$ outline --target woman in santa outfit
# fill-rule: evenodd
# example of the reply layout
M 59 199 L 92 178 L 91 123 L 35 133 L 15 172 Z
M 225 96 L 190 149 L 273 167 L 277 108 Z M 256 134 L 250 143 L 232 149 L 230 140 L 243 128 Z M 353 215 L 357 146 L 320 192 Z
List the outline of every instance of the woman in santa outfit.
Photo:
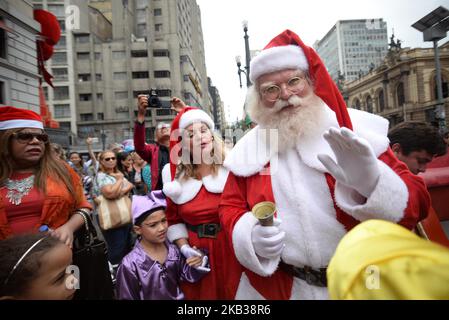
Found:
M 185 106 L 181 100 L 174 98 L 172 102 L 176 110 L 180 111 L 171 126 L 170 163 L 165 166 L 162 172 L 163 184 L 163 191 L 167 197 L 168 239 L 177 244 L 183 254 L 186 258 L 203 253 L 208 253 L 209 267 L 204 260 L 202 268 L 210 267 L 210 272 L 200 281 L 194 284 L 188 283 L 180 284 L 187 299 L 193 300 L 214 299 L 233 299 L 237 288 L 241 273 L 241 268 L 227 239 L 225 234 L 222 230 L 218 213 L 218 207 L 221 195 L 229 173 L 222 165 L 224 158 L 224 146 L 222 140 L 213 133 L 214 123 L 207 113 L 199 109 Z

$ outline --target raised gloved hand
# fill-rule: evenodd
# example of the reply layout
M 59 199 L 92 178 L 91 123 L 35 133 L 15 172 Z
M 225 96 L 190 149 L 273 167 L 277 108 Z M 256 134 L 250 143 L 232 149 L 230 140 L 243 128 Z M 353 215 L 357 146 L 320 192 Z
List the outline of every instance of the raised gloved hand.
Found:
M 252 231 L 252 242 L 254 246 L 255 251 L 258 256 L 269 259 L 273 259 L 280 256 L 285 245 L 284 244 L 285 232 L 280 230 L 279 226 L 280 224 L 280 220 L 274 219 L 274 226 L 263 226 L 259 224 L 255 225 Z
M 332 149 L 336 157 L 337 163 L 328 155 L 321 154 L 317 157 L 334 178 L 339 182 L 355 190 L 368 199 L 374 190 L 380 176 L 380 171 L 375 154 L 372 148 L 366 140 L 358 136 L 353 132 L 346 128 L 331 128 L 324 135 L 324 137 Z

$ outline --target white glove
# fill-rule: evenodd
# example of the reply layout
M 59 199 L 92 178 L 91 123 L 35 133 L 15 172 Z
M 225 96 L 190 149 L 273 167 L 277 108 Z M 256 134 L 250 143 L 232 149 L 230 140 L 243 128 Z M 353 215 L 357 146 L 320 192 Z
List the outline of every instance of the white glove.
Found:
M 346 128 L 331 128 L 324 135 L 324 137 L 332 149 L 337 159 L 337 164 L 330 156 L 323 154 L 318 155 L 318 158 L 321 162 L 335 179 L 346 186 L 355 190 L 368 199 L 374 190 L 380 177 L 380 171 L 375 154 L 372 148 L 366 140 L 358 136 L 353 132 Z
M 195 269 L 206 272 L 210 272 L 211 269 L 208 266 L 208 256 L 204 255 L 202 259 L 202 263 L 199 267 L 195 267 Z
M 274 221 L 274 226 L 263 226 L 259 224 L 255 225 L 252 231 L 252 242 L 254 246 L 255 251 L 258 256 L 269 259 L 273 259 L 280 256 L 285 245 L 284 244 L 285 232 L 280 230 L 279 226 L 281 221 L 276 219 Z
M 185 244 L 181 246 L 180 250 L 181 252 L 184 256 L 187 259 L 191 257 L 197 256 L 201 256 L 203 254 L 197 250 L 193 248 L 188 244 Z

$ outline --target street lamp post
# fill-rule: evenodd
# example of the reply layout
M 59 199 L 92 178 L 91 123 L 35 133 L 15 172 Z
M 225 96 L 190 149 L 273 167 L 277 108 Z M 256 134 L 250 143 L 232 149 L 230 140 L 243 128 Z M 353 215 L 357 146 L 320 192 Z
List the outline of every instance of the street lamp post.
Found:
M 250 53 L 249 43 L 248 26 L 248 21 L 244 20 L 242 23 L 244 34 L 245 47 L 246 61 L 246 66 L 244 67 L 244 71 L 241 67 L 241 60 L 240 56 L 236 56 L 236 61 L 238 69 L 239 80 L 240 82 L 240 87 L 242 87 L 241 74 L 243 72 L 246 76 L 246 83 L 247 87 L 250 87 L 252 83 L 251 82 L 249 77 L 250 73 L 250 58 L 251 60 Z
M 412 25 L 412 27 L 423 33 L 424 41 L 429 41 L 433 42 L 436 73 L 437 97 L 437 104 L 435 110 L 435 114 L 437 119 L 440 132 L 443 133 L 446 131 L 446 122 L 445 107 L 443 97 L 441 75 L 441 69 L 438 44 L 438 41 L 446 37 L 449 26 L 449 10 L 441 6 L 436 9 Z

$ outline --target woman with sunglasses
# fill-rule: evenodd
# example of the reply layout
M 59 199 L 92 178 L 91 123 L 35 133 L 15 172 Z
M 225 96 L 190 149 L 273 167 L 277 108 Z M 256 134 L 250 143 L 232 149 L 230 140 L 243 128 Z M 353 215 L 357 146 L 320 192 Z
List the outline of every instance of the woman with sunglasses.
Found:
M 115 153 L 109 150 L 101 152 L 99 156 L 100 167 L 94 185 L 94 191 L 97 196 L 102 195 L 108 199 L 117 199 L 124 196 L 127 196 L 134 186 L 124 177 L 123 173 L 118 170 L 117 161 L 117 157 Z M 131 231 L 132 225 L 128 224 L 117 228 L 102 231 L 104 237 L 108 247 L 108 258 L 110 262 L 114 267 L 118 267 L 118 265 L 131 248 Z
M 46 230 L 69 246 L 72 245 L 74 232 L 83 225 L 83 219 L 81 215 L 75 214 L 78 210 L 90 214 L 91 206 L 86 200 L 79 177 L 69 165 L 55 157 L 49 143 L 48 135 L 44 131 L 41 117 L 32 111 L 7 106 L 0 108 L 0 240 L 15 235 Z

